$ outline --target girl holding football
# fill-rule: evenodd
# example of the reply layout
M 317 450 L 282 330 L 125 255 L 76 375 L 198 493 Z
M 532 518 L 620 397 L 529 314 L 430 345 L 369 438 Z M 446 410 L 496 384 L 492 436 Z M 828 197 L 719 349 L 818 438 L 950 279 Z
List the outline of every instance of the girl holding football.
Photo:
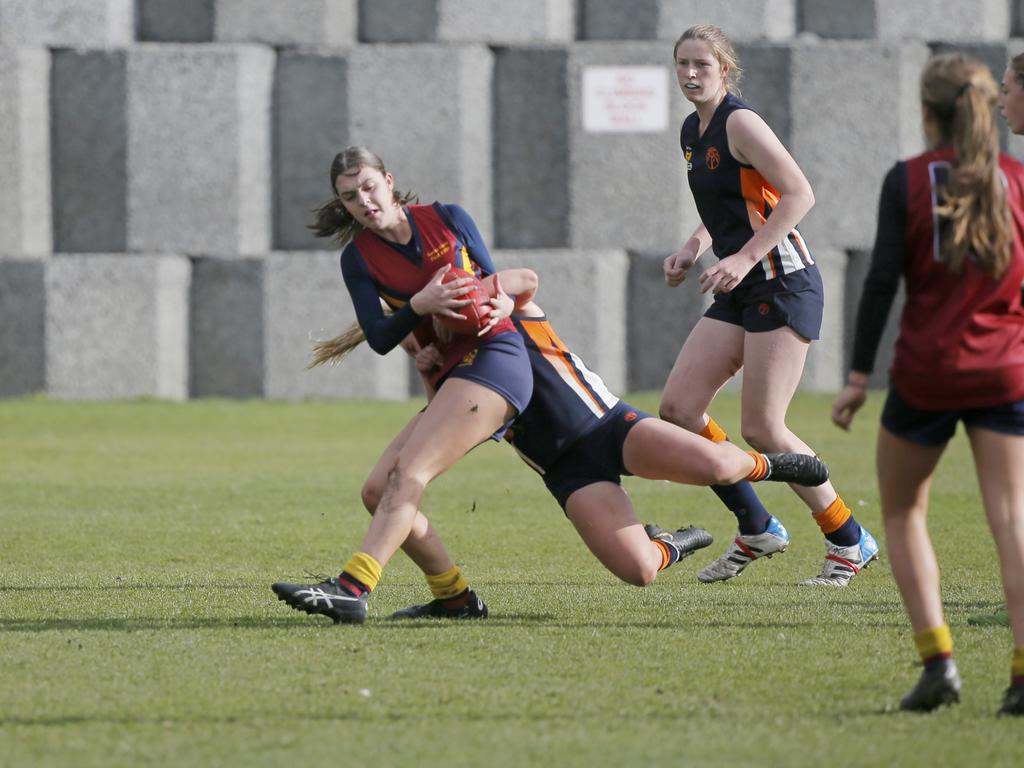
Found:
M 341 256 L 342 273 L 362 332 L 375 352 L 385 355 L 410 334 L 423 346 L 435 341 L 432 316 L 459 318 L 459 309 L 472 302 L 464 297 L 470 277 L 445 282 L 445 274 L 454 266 L 483 276 L 494 273 L 492 259 L 472 218 L 457 205 L 407 205 L 412 197 L 395 190 L 394 179 L 378 156 L 363 147 L 352 146 L 337 154 L 329 170 L 332 197 L 317 209 L 313 232 L 345 246 Z M 345 564 L 340 575 L 318 584 L 273 584 L 276 595 L 296 609 L 327 615 L 339 623 L 362 623 L 366 618 L 368 594 L 377 586 L 383 567 L 413 531 L 420 499 L 427 485 L 474 447 L 490 438 L 499 439 L 510 422 L 530 401 L 533 383 L 524 343 L 507 316 L 508 309 L 496 303 L 487 324 L 478 335 L 458 336 L 444 347 L 442 363 L 429 375 L 436 394 L 408 433 L 386 474 L 386 483 L 369 528 L 357 552 Z M 453 588 L 461 586 L 461 574 L 450 572 L 436 577 Z M 384 313 L 381 300 L 387 303 L 392 312 Z

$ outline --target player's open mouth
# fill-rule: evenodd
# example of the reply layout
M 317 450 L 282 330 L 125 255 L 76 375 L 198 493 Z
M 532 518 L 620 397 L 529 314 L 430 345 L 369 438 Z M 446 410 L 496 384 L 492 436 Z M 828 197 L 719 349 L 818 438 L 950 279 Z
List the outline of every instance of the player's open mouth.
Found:
M 697 90 L 701 87 L 697 84 L 693 83 L 688 83 L 683 86 L 687 89 L 692 90 Z

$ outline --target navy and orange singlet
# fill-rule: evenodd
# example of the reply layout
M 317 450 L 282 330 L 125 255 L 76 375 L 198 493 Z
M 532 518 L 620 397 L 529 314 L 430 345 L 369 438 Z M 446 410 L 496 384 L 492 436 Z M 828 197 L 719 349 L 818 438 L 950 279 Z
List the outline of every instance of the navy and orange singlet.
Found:
M 546 317 L 526 317 L 513 315 L 512 320 L 525 342 L 534 381 L 533 396 L 527 409 L 519 415 L 506 437 L 526 463 L 543 474 L 577 440 L 599 426 L 607 413 L 619 402 L 619 398 L 610 392 L 601 378 L 587 367 L 560 339 Z
M 703 134 L 699 136 L 699 117 L 695 111 L 685 119 L 681 127 L 680 142 L 687 165 L 687 177 L 701 220 L 712 238 L 712 250 L 717 258 L 722 259 L 739 251 L 764 224 L 781 197 L 772 185 L 753 167 L 739 162 L 730 152 L 726 130 L 727 118 L 736 110 L 751 108 L 733 94 L 727 94 L 716 110 Z M 798 230 L 794 228 L 785 239 L 764 256 L 744 278 L 740 285 L 746 287 L 807 268 L 814 264 L 811 254 Z

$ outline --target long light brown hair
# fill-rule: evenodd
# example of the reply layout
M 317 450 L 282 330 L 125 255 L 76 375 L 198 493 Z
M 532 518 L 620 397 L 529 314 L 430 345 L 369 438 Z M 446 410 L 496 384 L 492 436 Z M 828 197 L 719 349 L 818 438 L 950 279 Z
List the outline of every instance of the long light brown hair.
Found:
M 337 192 L 336 183 L 339 176 L 356 171 L 363 166 L 377 169 L 383 176 L 388 173 L 381 158 L 364 146 L 354 145 L 345 148 L 334 157 L 330 169 L 329 175 L 332 197 L 313 209 L 314 221 L 307 226 L 318 237 L 329 238 L 337 245 L 343 245 L 348 242 L 361 231 L 362 227 L 345 208 Z M 393 200 L 398 206 L 418 200 L 414 193 L 403 193 L 395 189 L 393 195 Z
M 972 255 L 981 271 L 997 277 L 1006 270 L 1011 258 L 1013 228 L 999 165 L 999 140 L 995 111 L 998 95 L 996 82 L 987 66 L 973 58 L 957 52 L 933 56 L 926 65 L 921 80 L 921 101 L 934 117 L 941 141 L 953 147 L 954 153 L 950 178 L 936 212 L 945 218 L 948 229 L 943 240 L 942 259 L 954 274 L 959 274 L 967 257 Z

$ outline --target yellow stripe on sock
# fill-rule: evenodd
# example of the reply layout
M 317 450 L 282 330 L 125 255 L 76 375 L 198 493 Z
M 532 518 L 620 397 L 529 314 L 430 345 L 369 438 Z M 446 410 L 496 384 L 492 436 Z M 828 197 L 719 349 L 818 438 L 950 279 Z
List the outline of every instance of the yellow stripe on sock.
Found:
M 382 566 L 374 557 L 363 552 L 358 552 L 346 563 L 342 570 L 360 581 L 371 591 L 376 587 L 380 580 L 382 572 Z
M 951 633 L 947 623 L 943 625 L 915 634 L 914 641 L 921 659 L 926 660 L 941 655 L 952 655 L 953 649 L 953 643 Z
M 427 583 L 436 599 L 445 600 L 455 597 L 468 589 L 470 585 L 457 565 L 444 572 L 436 575 L 424 574 Z
M 1011 668 L 1011 675 L 1014 677 L 1019 677 L 1024 676 L 1024 646 L 1019 646 L 1014 648 L 1012 657 Z
M 709 416 L 708 422 L 700 433 L 700 435 L 714 442 L 723 442 L 727 440 L 727 435 L 715 421 Z
M 845 524 L 852 514 L 851 510 L 845 503 L 839 495 L 830 505 L 820 512 L 812 514 L 821 531 L 826 535 L 835 531 Z

